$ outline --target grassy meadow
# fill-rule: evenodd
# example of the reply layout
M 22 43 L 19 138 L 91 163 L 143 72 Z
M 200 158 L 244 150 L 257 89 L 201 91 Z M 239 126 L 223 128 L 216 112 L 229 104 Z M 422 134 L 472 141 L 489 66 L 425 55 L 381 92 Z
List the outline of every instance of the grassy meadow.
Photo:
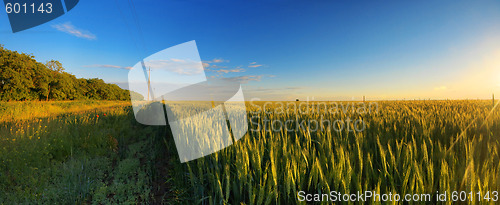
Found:
M 493 204 L 494 192 L 500 190 L 500 116 L 490 100 L 457 100 L 453 101 L 376 101 L 377 109 L 363 112 L 355 101 L 348 110 L 328 102 L 323 104 L 312 102 L 298 110 L 286 106 L 282 111 L 280 103 L 247 102 L 248 132 L 233 145 L 206 157 L 181 164 L 168 126 L 144 126 L 136 122 L 130 104 L 121 102 L 21 102 L 0 104 L 2 115 L 0 129 L 0 204 L 22 203 L 99 204 L 117 203 L 222 204 L 306 204 L 298 199 L 298 192 L 316 193 L 374 191 L 378 193 L 419 194 L 451 193 L 457 191 L 490 193 L 488 202 L 483 196 L 480 202 L 474 193 L 474 200 L 460 203 Z M 335 122 L 321 129 L 292 125 L 288 129 L 262 129 L 273 126 L 273 122 L 292 120 L 299 122 L 326 121 Z M 367 204 L 436 204 L 434 197 L 431 202 L 363 202 Z M 363 129 L 353 123 L 357 120 L 363 121 Z M 282 102 L 285 106 L 301 102 Z M 347 122 L 341 130 L 338 122 Z M 352 202 L 335 202 L 339 204 L 356 204 Z M 453 204 L 449 197 L 447 202 L 437 204 Z M 337 102 L 345 106 L 350 102 Z
M 154 148 L 160 132 L 154 127 L 145 127 L 135 122 L 131 109 L 128 102 L 112 101 L 68 101 L 66 102 L 10 102 L 0 104 L 2 111 L 2 119 L 0 123 L 0 204 L 31 204 L 35 203 L 46 204 L 127 204 L 154 201 L 156 193 L 153 189 L 155 181 L 155 170 L 158 154 Z

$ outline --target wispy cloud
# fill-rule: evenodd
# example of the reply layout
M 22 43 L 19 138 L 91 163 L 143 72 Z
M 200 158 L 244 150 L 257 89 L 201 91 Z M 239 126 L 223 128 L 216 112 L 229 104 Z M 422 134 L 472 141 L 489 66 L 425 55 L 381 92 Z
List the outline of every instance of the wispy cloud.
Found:
M 220 69 L 224 69 L 229 67 L 227 66 L 223 66 L 215 65 L 211 65 L 210 68 Z
M 229 62 L 229 60 L 226 60 L 221 58 L 217 58 L 209 61 L 205 61 L 203 62 L 210 63 L 218 63 Z
M 235 69 L 223 69 L 215 70 L 215 72 L 222 73 L 234 73 L 245 72 L 245 69 L 241 68 L 237 68 Z
M 219 58 L 221 59 L 214 59 L 210 61 L 203 61 L 202 63 L 205 70 L 208 71 L 215 72 L 219 74 L 219 78 L 222 74 L 232 73 L 236 73 L 245 72 L 246 70 L 240 66 L 237 67 L 232 69 L 227 69 L 230 67 L 226 66 L 218 65 L 216 64 L 228 62 L 230 61 L 228 60 L 223 59 Z
M 183 75 L 195 75 L 203 73 L 203 67 L 201 66 L 199 61 L 195 61 L 187 59 L 188 60 L 182 59 L 172 59 L 168 60 L 154 60 L 145 62 L 147 66 L 147 67 L 151 67 L 152 69 L 163 70 Z
M 231 68 L 223 64 L 221 65 L 219 64 L 229 62 L 229 60 L 221 59 L 223 58 L 217 58 L 219 59 L 215 59 L 208 61 L 203 61 L 202 63 L 205 70 L 206 71 L 208 71 L 216 73 L 212 78 L 221 78 L 224 74 L 233 73 L 241 73 L 246 72 L 248 68 L 255 68 L 263 66 L 264 65 L 259 64 L 256 62 L 251 62 L 246 66 L 241 65 L 236 67 L 237 68 Z M 260 81 L 263 77 L 267 76 L 268 77 L 274 77 L 276 76 L 268 75 L 248 75 L 244 76 L 240 76 L 236 77 L 224 78 L 227 80 L 238 81 L 241 83 L 247 83 L 251 81 Z
M 133 68 L 131 67 L 124 67 L 115 65 L 99 64 L 96 64 L 92 65 L 86 65 L 82 67 L 93 68 L 112 68 L 123 69 L 130 70 Z
M 258 62 L 251 62 L 249 66 L 248 64 L 248 67 L 253 68 L 255 68 L 263 66 L 264 65 L 258 64 L 256 63 Z
M 242 84 L 243 84 L 247 83 L 251 81 L 261 81 L 262 77 L 264 77 L 264 75 L 248 75 L 244 76 L 241 76 L 226 78 L 223 79 L 225 80 L 238 82 Z
M 214 65 L 212 64 L 222 63 L 226 63 L 230 61 L 228 60 L 226 60 L 221 58 L 217 58 L 212 60 L 206 61 L 202 61 L 202 64 L 204 68 L 227 68 L 226 66 L 222 66 Z
M 82 38 L 89 40 L 93 40 L 97 39 L 96 35 L 86 30 L 81 29 L 76 27 L 70 22 L 66 22 L 66 23 L 52 25 L 52 27 L 58 30 L 69 34 L 77 37 Z

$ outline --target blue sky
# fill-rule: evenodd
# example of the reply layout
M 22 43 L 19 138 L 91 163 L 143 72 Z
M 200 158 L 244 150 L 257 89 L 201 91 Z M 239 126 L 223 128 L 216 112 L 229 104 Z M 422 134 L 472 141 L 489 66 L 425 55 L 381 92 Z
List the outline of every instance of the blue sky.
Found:
M 214 1 L 210 0 L 164 1 L 138 0 L 124 1 L 82 1 L 70 12 L 52 21 L 34 28 L 13 34 L 5 11 L 0 12 L 0 43 L 9 49 L 32 54 L 40 61 L 55 59 L 62 62 L 67 71 L 79 77 L 90 78 L 101 78 L 108 82 L 126 85 L 128 69 L 140 60 L 160 50 L 196 39 L 201 59 L 212 66 L 211 74 L 222 74 L 226 77 L 237 77 L 243 80 L 245 93 L 249 98 L 257 97 L 266 100 L 289 100 L 297 98 L 307 98 L 319 100 L 359 99 L 365 94 L 368 99 L 461 98 L 489 98 L 492 92 L 500 92 L 500 1 L 483 1 L 479 3 L 470 1 L 368 1 L 364 2 L 344 1 Z

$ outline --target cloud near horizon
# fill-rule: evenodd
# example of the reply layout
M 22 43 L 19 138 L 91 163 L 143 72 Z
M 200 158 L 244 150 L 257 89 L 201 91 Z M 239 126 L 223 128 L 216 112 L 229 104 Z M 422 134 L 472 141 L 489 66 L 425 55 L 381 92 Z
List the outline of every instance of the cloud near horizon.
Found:
M 131 67 L 125 67 L 113 65 L 101 64 L 96 64 L 92 65 L 86 65 L 82 67 L 91 68 L 114 68 L 123 69 L 130 70 L 133 68 Z
M 440 87 L 435 87 L 434 90 L 439 91 L 447 90 L 448 88 L 445 86 L 438 86 Z
M 235 81 L 241 83 L 241 84 L 245 84 L 251 81 L 261 81 L 262 77 L 264 77 L 264 75 L 247 75 L 245 76 L 241 76 L 226 78 L 222 78 L 225 80 L 231 81 Z
M 79 38 L 83 38 L 89 40 L 95 40 L 97 39 L 96 35 L 92 33 L 89 31 L 81 29 L 76 27 L 70 22 L 65 22 L 67 23 L 64 23 L 52 25 L 52 27 L 58 30 L 69 34 L 75 36 Z
M 272 88 L 266 88 L 258 87 L 260 88 L 248 89 L 248 91 L 255 92 L 271 92 L 280 91 L 278 92 L 287 91 L 295 91 L 304 89 L 306 87 L 290 87 Z

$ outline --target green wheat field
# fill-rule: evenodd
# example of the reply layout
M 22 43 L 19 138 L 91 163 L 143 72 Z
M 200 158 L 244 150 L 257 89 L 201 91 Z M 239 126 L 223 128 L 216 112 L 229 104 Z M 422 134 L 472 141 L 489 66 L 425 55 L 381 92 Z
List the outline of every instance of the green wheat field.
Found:
M 317 104 L 311 103 L 304 109 L 312 112 L 296 112 L 286 106 L 284 112 L 275 112 L 280 103 L 263 106 L 265 102 L 247 102 L 249 132 L 233 145 L 211 155 L 185 163 L 180 163 L 170 131 L 166 126 L 146 126 L 136 123 L 130 104 L 122 102 L 91 101 L 57 102 L 5 102 L 0 104 L 2 119 L 0 126 L 0 204 L 22 203 L 101 204 L 113 203 L 226 204 L 306 204 L 297 197 L 299 192 L 322 194 L 334 191 L 342 193 L 354 193 L 367 190 L 379 193 L 416 194 L 432 194 L 432 202 L 382 202 L 378 201 L 356 202 L 334 202 L 338 204 L 364 203 L 369 204 L 449 204 L 456 203 L 481 204 L 492 204 L 499 196 L 495 194 L 500 188 L 499 138 L 500 130 L 500 116 L 490 100 L 471 100 L 429 101 L 377 101 L 377 109 L 370 112 L 332 112 L 332 103 Z M 352 129 L 336 129 L 332 126 L 314 130 L 299 126 L 290 130 L 262 129 L 274 120 L 347 120 L 362 119 L 366 126 L 360 131 L 355 131 L 354 123 L 346 124 Z M 451 198 L 453 191 L 466 193 L 468 197 L 465 202 L 453 202 L 449 199 L 445 202 L 437 202 L 434 195 L 446 191 Z M 30 113 L 31 119 L 27 119 L 23 114 Z M 66 109 L 71 107 L 71 112 L 61 112 Z M 281 102 L 288 105 L 299 102 Z M 477 192 L 483 193 L 479 198 Z

